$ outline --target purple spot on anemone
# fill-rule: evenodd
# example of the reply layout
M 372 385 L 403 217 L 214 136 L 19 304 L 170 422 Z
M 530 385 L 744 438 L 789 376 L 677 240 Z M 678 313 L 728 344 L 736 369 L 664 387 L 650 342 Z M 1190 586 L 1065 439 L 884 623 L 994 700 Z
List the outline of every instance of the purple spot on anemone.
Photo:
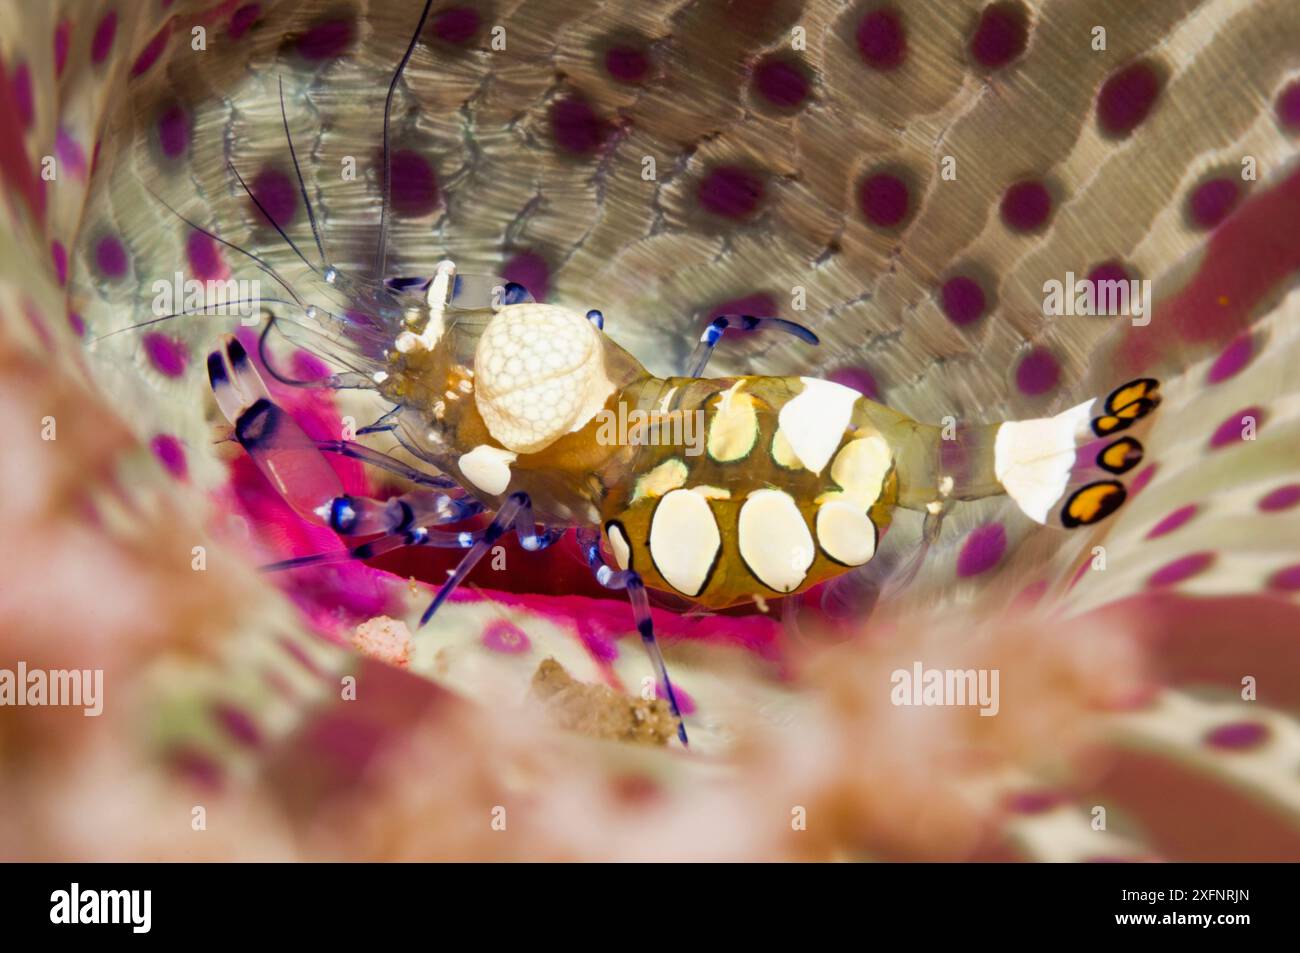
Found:
M 694 714 L 697 709 L 692 697 L 682 688 L 678 684 L 673 684 L 673 692 L 680 712 L 683 716 Z M 667 694 L 661 685 L 656 684 L 656 697 L 667 701 Z
M 1269 731 L 1265 725 L 1254 722 L 1236 722 L 1219 726 L 1208 732 L 1203 739 L 1205 745 L 1223 750 L 1240 751 L 1257 747 L 1269 738 Z
M 187 460 L 183 447 L 177 438 L 169 434 L 158 434 L 151 440 L 150 446 L 155 456 L 174 477 L 184 480 L 188 472 Z
M 1096 285 L 1102 282 L 1117 282 L 1131 280 L 1128 271 L 1120 262 L 1112 260 L 1099 264 L 1088 273 L 1086 280 L 1094 285 L 1094 295 L 1097 291 Z
M 764 196 L 763 180 L 753 173 L 738 166 L 724 165 L 713 168 L 700 183 L 697 190 L 697 197 L 701 206 L 715 215 L 735 220 L 747 218 L 757 210 Z
M 182 343 L 159 332 L 150 332 L 144 336 L 142 342 L 145 353 L 153 367 L 164 376 L 175 378 L 183 374 L 188 361 L 187 353 Z
M 655 780 L 641 773 L 627 773 L 611 777 L 608 782 L 610 793 L 617 801 L 630 805 L 646 804 L 659 799 L 662 792 L 661 785 Z
M 316 23 L 296 39 L 295 48 L 300 56 L 310 61 L 317 61 L 335 58 L 346 52 L 353 40 L 355 31 L 354 22 L 348 18 L 335 18 Z
M 231 704 L 225 703 L 216 703 L 213 709 L 213 715 L 216 721 L 233 740 L 248 747 L 258 747 L 262 740 L 262 734 L 255 722 L 245 711 Z
M 66 286 L 68 275 L 68 264 L 66 247 L 60 242 L 54 239 L 50 247 L 51 258 L 53 263 L 57 280 L 60 286 Z
M 1017 792 L 1007 798 L 1007 806 L 1009 810 L 1018 814 L 1031 815 L 1041 814 L 1054 809 L 1066 801 L 1065 797 L 1057 792 L 1042 790 Z
M 1266 512 L 1277 512 L 1292 508 L 1300 502 L 1300 484 L 1289 484 L 1277 488 L 1271 491 L 1259 500 L 1257 505 L 1260 510 Z
M 1044 226 L 1051 215 L 1053 204 L 1050 192 L 1043 183 L 1035 180 L 1025 180 L 1014 184 L 1005 192 L 1000 204 L 1001 218 L 1008 227 L 1021 232 L 1033 232 Z
M 84 152 L 80 144 L 64 127 L 60 126 L 56 132 L 55 151 L 61 166 L 77 178 L 84 178 L 86 174 L 86 161 Z M 96 151 L 96 158 L 98 154 L 98 145 Z
M 317 663 L 297 641 L 290 637 L 284 636 L 279 641 L 280 646 L 308 673 L 319 678 L 325 678 L 325 673 Z
M 43 314 L 33 301 L 25 298 L 22 307 L 23 314 L 34 332 L 47 351 L 53 351 L 56 346 L 45 321 Z
M 1248 333 L 1239 336 L 1230 343 L 1214 362 L 1207 374 L 1207 383 L 1217 384 L 1234 376 L 1248 365 L 1254 354 L 1254 341 L 1252 336 Z
M 1267 583 L 1268 588 L 1280 592 L 1294 592 L 1300 590 L 1300 564 L 1294 564 L 1277 571 L 1270 576 Z
M 712 308 L 708 314 L 707 320 L 711 321 L 725 315 L 748 315 L 758 317 L 776 316 L 778 312 L 778 306 L 774 297 L 766 293 L 760 292 L 724 301 Z
M 24 61 L 15 67 L 11 80 L 11 86 L 15 103 L 23 129 L 30 129 L 34 123 L 35 115 L 34 97 L 29 66 Z
M 1244 442 L 1246 435 L 1246 429 L 1249 423 L 1257 433 L 1264 412 L 1258 407 L 1252 406 L 1244 409 L 1226 419 L 1220 424 L 1211 437 L 1209 444 L 1210 449 L 1220 449 L 1235 443 Z M 1245 418 L 1251 418 L 1250 422 Z
M 517 626 L 505 619 L 498 619 L 489 624 L 482 635 L 482 644 L 491 650 L 505 654 L 522 654 L 528 652 L 531 648 L 531 641 L 525 632 Z
M 94 247 L 94 255 L 96 267 L 102 276 L 115 280 L 123 278 L 127 274 L 128 260 L 126 251 L 118 237 L 107 235 L 100 238 Z
M 393 209 L 404 216 L 419 217 L 431 214 L 438 206 L 440 197 L 437 179 L 433 167 L 424 157 L 414 150 L 397 150 L 390 155 L 392 182 L 390 196 Z
M 579 620 L 578 627 L 579 637 L 589 653 L 598 661 L 606 663 L 613 663 L 619 656 L 617 645 L 610 635 L 601 628 L 585 620 Z
M 80 314 L 76 312 L 68 312 L 67 319 L 70 327 L 75 335 L 79 337 L 84 337 L 86 328 L 84 320 Z
M 429 28 L 437 40 L 454 46 L 464 46 L 472 41 L 478 33 L 482 23 L 481 13 L 471 7 L 460 6 L 443 9 L 434 15 Z
M 276 168 L 268 167 L 260 171 L 249 184 L 249 190 L 256 199 L 253 209 L 258 219 L 270 225 L 278 224 L 282 229 L 293 221 L 297 213 L 298 194 L 294 183 L 288 175 Z M 257 202 L 262 206 L 259 210 Z
M 879 172 L 870 175 L 864 179 L 859 188 L 859 202 L 863 213 L 869 223 L 880 228 L 892 228 L 900 224 L 908 214 L 910 202 L 909 190 L 905 182 L 895 174 Z
M 810 93 L 810 83 L 804 71 L 796 64 L 778 57 L 769 57 L 758 64 L 754 71 L 754 86 L 761 97 L 773 106 L 782 109 L 796 109 L 804 103 Z
M 189 121 L 184 109 L 176 103 L 165 109 L 159 116 L 157 126 L 159 142 L 162 153 L 168 158 L 175 159 L 184 154 L 189 145 Z
M 223 785 L 224 777 L 220 765 L 209 756 L 187 747 L 179 747 L 169 751 L 164 760 L 175 773 L 190 783 L 207 790 L 219 790 Z
M 158 31 L 141 52 L 132 67 L 130 75 L 134 77 L 144 74 L 155 64 L 164 51 L 171 35 L 172 25 L 169 21 L 163 28 Z
M 294 377 L 301 380 L 318 380 L 329 375 L 329 367 L 320 357 L 304 349 L 297 349 L 292 356 L 292 372 Z
M 856 32 L 857 47 L 863 59 L 871 68 L 881 71 L 893 70 L 902 64 L 906 56 L 906 35 L 899 15 L 894 9 L 887 7 L 869 12 L 861 19 Z
M 1209 568 L 1215 562 L 1215 554 L 1211 552 L 1197 552 L 1172 561 L 1153 573 L 1147 580 L 1147 586 L 1154 589 L 1171 587 L 1197 575 Z
M 955 325 L 964 326 L 972 323 L 984 315 L 987 302 L 985 294 L 978 282 L 972 278 L 964 276 L 956 276 L 945 282 L 941 289 L 941 307 L 946 317 Z
M 1107 134 L 1119 138 L 1127 136 L 1147 118 L 1161 90 L 1161 80 L 1158 72 L 1150 63 L 1138 62 L 1121 69 L 1108 78 L 1099 91 L 1097 106 L 1098 122 Z
M 957 575 L 964 578 L 981 574 L 993 568 L 1001 559 L 1006 549 L 1007 539 L 1004 527 L 999 523 L 992 523 L 980 527 L 971 532 L 964 543 L 957 559 Z
M 970 42 L 970 53 L 979 64 L 989 69 L 998 69 L 1018 58 L 1026 50 L 1028 35 L 1028 15 L 1020 3 L 995 3 L 985 8 L 981 14 Z
M 608 126 L 597 114 L 588 101 L 579 96 L 572 95 L 554 102 L 550 110 L 550 122 L 552 134 L 556 144 L 564 151 L 575 156 L 588 156 L 598 152 L 608 135 Z
M 225 279 L 226 271 L 216 241 L 206 233 L 193 229 L 186 238 L 186 254 L 192 274 L 202 281 Z
M 1060 376 L 1060 365 L 1052 353 L 1042 348 L 1034 348 L 1022 359 L 1017 367 L 1015 377 L 1018 390 L 1023 394 L 1030 396 L 1038 396 L 1050 392 L 1057 386 Z
M 527 289 L 534 299 L 539 302 L 545 301 L 549 293 L 550 269 L 545 259 L 540 255 L 531 251 L 521 251 L 512 256 L 503 266 L 502 277 L 509 281 L 515 282 Z
M 53 42 L 56 78 L 60 78 L 65 67 L 70 46 L 72 23 L 66 20 L 59 23 L 55 30 Z
M 90 49 L 92 64 L 99 65 L 104 61 L 111 51 L 117 28 L 117 12 L 110 10 L 99 21 L 94 32 Z
M 876 380 L 869 370 L 860 366 L 841 368 L 831 373 L 827 379 L 833 382 L 857 391 L 872 399 L 879 399 L 880 391 Z
M 261 15 L 261 5 L 256 3 L 250 3 L 239 8 L 232 14 L 227 31 L 230 38 L 237 40 L 243 37 L 246 32 L 258 21 Z
M 1240 197 L 1240 187 L 1232 178 L 1224 177 L 1205 181 L 1193 191 L 1188 201 L 1187 211 L 1192 223 L 1198 227 L 1206 229 L 1213 228 L 1226 219 L 1236 205 Z
M 1131 499 L 1143 490 L 1152 480 L 1158 468 L 1156 464 L 1152 463 L 1138 473 L 1129 484 L 1129 499 Z
M 1040 579 L 1030 584 L 1018 593 L 1014 601 L 1016 607 L 1022 609 L 1028 609 L 1037 605 L 1046 594 L 1049 588 L 1049 582 L 1045 579 Z
M 627 45 L 617 45 L 606 50 L 603 61 L 606 73 L 617 81 L 628 84 L 640 84 L 650 72 L 650 57 L 642 49 Z
M 1198 508 L 1196 504 L 1189 504 L 1172 512 L 1154 526 L 1147 534 L 1146 539 L 1154 539 L 1172 532 L 1184 525 L 1196 515 Z
M 1288 84 L 1278 96 L 1275 106 L 1275 110 L 1278 121 L 1282 127 L 1293 133 L 1300 132 L 1300 78 Z

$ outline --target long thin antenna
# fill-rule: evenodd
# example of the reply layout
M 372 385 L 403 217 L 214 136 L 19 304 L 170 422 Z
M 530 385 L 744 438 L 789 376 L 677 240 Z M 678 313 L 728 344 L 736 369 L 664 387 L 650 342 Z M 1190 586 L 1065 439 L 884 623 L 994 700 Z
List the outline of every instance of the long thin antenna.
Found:
M 383 125 L 383 196 L 377 254 L 376 278 L 381 281 L 385 277 L 387 254 L 388 220 L 387 212 L 391 196 L 390 114 L 396 87 L 417 43 L 431 9 L 432 0 L 426 0 L 420 19 L 406 50 L 390 82 L 385 102 Z
M 283 304 L 289 306 L 294 306 L 294 302 L 277 298 L 259 297 L 235 299 L 171 313 L 142 322 L 124 327 L 93 338 L 88 343 L 93 344 L 119 334 L 138 330 L 184 316 L 202 314 L 213 308 L 226 308 L 244 305 L 254 305 L 267 302 Z
M 272 266 L 259 256 L 233 243 L 198 225 L 178 212 L 164 200 L 149 186 L 145 185 L 146 190 L 162 205 L 183 222 L 217 242 L 236 251 L 252 260 L 267 274 L 279 283 L 289 294 L 299 306 L 305 309 L 305 302 Z
M 227 166 L 235 176 L 240 185 L 262 214 L 284 240 L 309 269 L 319 275 L 315 266 L 306 258 L 298 247 L 270 214 L 259 199 L 251 190 L 233 163 L 227 161 Z
M 282 77 L 278 77 L 280 105 L 284 129 L 300 191 L 307 213 L 316 245 L 318 249 L 322 267 L 328 267 L 317 222 L 305 185 L 290 132 L 284 98 Z

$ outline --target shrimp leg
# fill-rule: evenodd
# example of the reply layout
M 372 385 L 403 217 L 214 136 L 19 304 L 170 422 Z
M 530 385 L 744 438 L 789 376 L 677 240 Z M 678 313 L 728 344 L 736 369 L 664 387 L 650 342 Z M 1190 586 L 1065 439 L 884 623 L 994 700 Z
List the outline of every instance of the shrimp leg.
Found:
M 577 532 L 578 545 L 600 585 L 607 589 L 626 591 L 632 606 L 637 628 L 646 651 L 678 725 L 678 735 L 684 747 L 689 745 L 687 734 L 674 690 L 654 632 L 653 620 L 645 587 L 639 574 L 631 570 L 615 570 L 605 560 L 601 553 L 598 531 L 590 528 L 579 528 Z
M 748 333 L 766 328 L 775 328 L 789 333 L 812 345 L 819 345 L 819 340 L 815 333 L 802 325 L 785 319 L 732 314 L 716 317 L 702 334 L 699 342 L 687 361 L 685 377 L 700 377 L 715 348 L 727 330 L 732 329 Z
M 530 552 L 541 551 L 556 542 L 563 534 L 564 528 L 545 528 L 539 533 L 533 517 L 530 499 L 526 493 L 518 492 L 512 494 L 497 512 L 491 524 L 477 535 L 459 564 L 439 590 L 435 597 L 420 619 L 420 627 L 427 623 L 447 597 L 467 576 L 498 539 L 511 529 L 515 530 L 523 548 Z
M 301 517 L 345 535 L 392 534 L 418 527 L 459 521 L 482 511 L 482 505 L 466 497 L 449 481 L 424 475 L 401 463 L 351 441 L 313 441 L 286 412 L 270 401 L 269 392 L 244 348 L 233 336 L 226 337 L 223 347 L 213 351 L 207 359 L 209 379 L 221 411 L 234 426 L 236 439 L 284 499 Z M 385 501 L 349 496 L 321 449 L 346 454 L 412 479 L 422 488 Z

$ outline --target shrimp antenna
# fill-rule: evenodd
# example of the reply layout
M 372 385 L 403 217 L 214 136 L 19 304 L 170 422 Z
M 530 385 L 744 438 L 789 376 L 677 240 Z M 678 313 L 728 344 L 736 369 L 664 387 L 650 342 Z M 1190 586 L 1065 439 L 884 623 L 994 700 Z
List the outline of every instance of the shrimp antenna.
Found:
M 188 315 L 202 314 L 212 308 L 226 308 L 242 305 L 255 305 L 266 302 L 277 303 L 292 307 L 296 303 L 283 299 L 262 297 L 258 296 L 214 303 L 196 308 L 185 309 L 112 331 L 91 339 L 87 344 L 93 344 L 122 333 L 140 330 L 147 327 Z
M 259 336 L 258 345 L 258 356 L 263 366 L 272 377 L 281 384 L 295 388 L 340 390 L 345 389 L 361 389 L 369 387 L 372 382 L 368 376 L 354 368 L 347 374 L 332 374 L 326 377 L 314 380 L 301 380 L 289 377 L 278 371 L 271 362 L 267 344 L 270 332 L 275 326 L 278 319 L 273 313 L 267 310 L 267 321 Z
M 234 175 L 242 188 L 271 225 L 303 262 L 313 273 L 320 274 L 314 265 L 306 258 L 298 247 L 270 214 L 260 201 L 252 192 L 232 162 L 227 161 L 227 166 Z
M 289 294 L 297 305 L 305 310 L 305 303 L 279 273 L 261 257 L 235 244 L 224 239 L 182 215 L 166 202 L 149 185 L 144 186 L 155 199 L 169 211 L 187 225 L 221 244 L 234 250 L 254 261 L 263 271 L 279 283 Z
M 283 77 L 278 77 L 280 107 L 285 134 L 299 187 L 300 193 L 306 209 L 313 235 L 319 253 L 322 266 L 327 266 L 324 250 L 318 225 L 305 185 L 290 132 L 284 98 L 283 85 Z
M 383 195 L 377 253 L 377 277 L 382 281 L 386 268 L 388 228 L 388 208 L 391 195 L 390 114 L 396 87 L 417 43 L 431 9 L 432 0 L 426 0 L 420 19 L 406 50 L 390 82 L 385 102 L 383 122 Z

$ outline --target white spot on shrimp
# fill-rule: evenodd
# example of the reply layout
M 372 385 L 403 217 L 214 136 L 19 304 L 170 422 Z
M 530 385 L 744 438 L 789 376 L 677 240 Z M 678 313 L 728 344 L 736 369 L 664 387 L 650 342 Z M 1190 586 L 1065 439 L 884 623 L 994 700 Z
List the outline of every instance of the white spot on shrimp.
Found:
M 837 500 L 826 503 L 819 508 L 816 520 L 816 531 L 818 542 L 827 556 L 839 563 L 850 566 L 862 565 L 871 559 L 875 551 L 875 528 L 867 514 L 848 502 Z
M 477 488 L 491 495 L 499 495 L 505 492 L 511 478 L 510 464 L 517 460 L 517 454 L 488 445 L 480 445 L 459 458 L 458 465 L 465 478 Z
M 761 489 L 750 493 L 740 511 L 738 519 L 738 541 L 740 553 L 751 573 L 764 584 L 780 592 L 791 592 L 803 582 L 815 557 L 814 541 L 803 516 L 793 498 L 787 492 L 771 489 Z
M 700 495 L 685 489 L 676 489 L 664 496 L 656 508 L 651 522 L 649 544 L 652 559 L 661 576 L 675 589 L 688 596 L 697 596 L 703 589 L 721 546 L 721 536 L 709 503 Z
M 618 566 L 623 570 L 627 570 L 630 565 L 631 551 L 629 543 L 622 528 L 617 523 L 610 523 L 607 527 L 607 535 Z
M 779 430 L 805 468 L 818 475 L 823 470 L 839 445 L 850 422 L 854 405 L 861 395 L 858 391 L 833 382 L 803 377 L 804 389 L 782 407 L 778 417 Z
M 831 466 L 831 479 L 842 488 L 842 492 L 828 492 L 817 499 L 819 503 L 837 499 L 855 503 L 863 513 L 878 501 L 892 462 L 892 456 L 888 443 L 878 434 L 852 440 L 840 450 Z
M 689 471 L 683 460 L 672 458 L 658 465 L 637 480 L 631 502 L 635 503 L 641 499 L 659 497 L 685 485 Z

